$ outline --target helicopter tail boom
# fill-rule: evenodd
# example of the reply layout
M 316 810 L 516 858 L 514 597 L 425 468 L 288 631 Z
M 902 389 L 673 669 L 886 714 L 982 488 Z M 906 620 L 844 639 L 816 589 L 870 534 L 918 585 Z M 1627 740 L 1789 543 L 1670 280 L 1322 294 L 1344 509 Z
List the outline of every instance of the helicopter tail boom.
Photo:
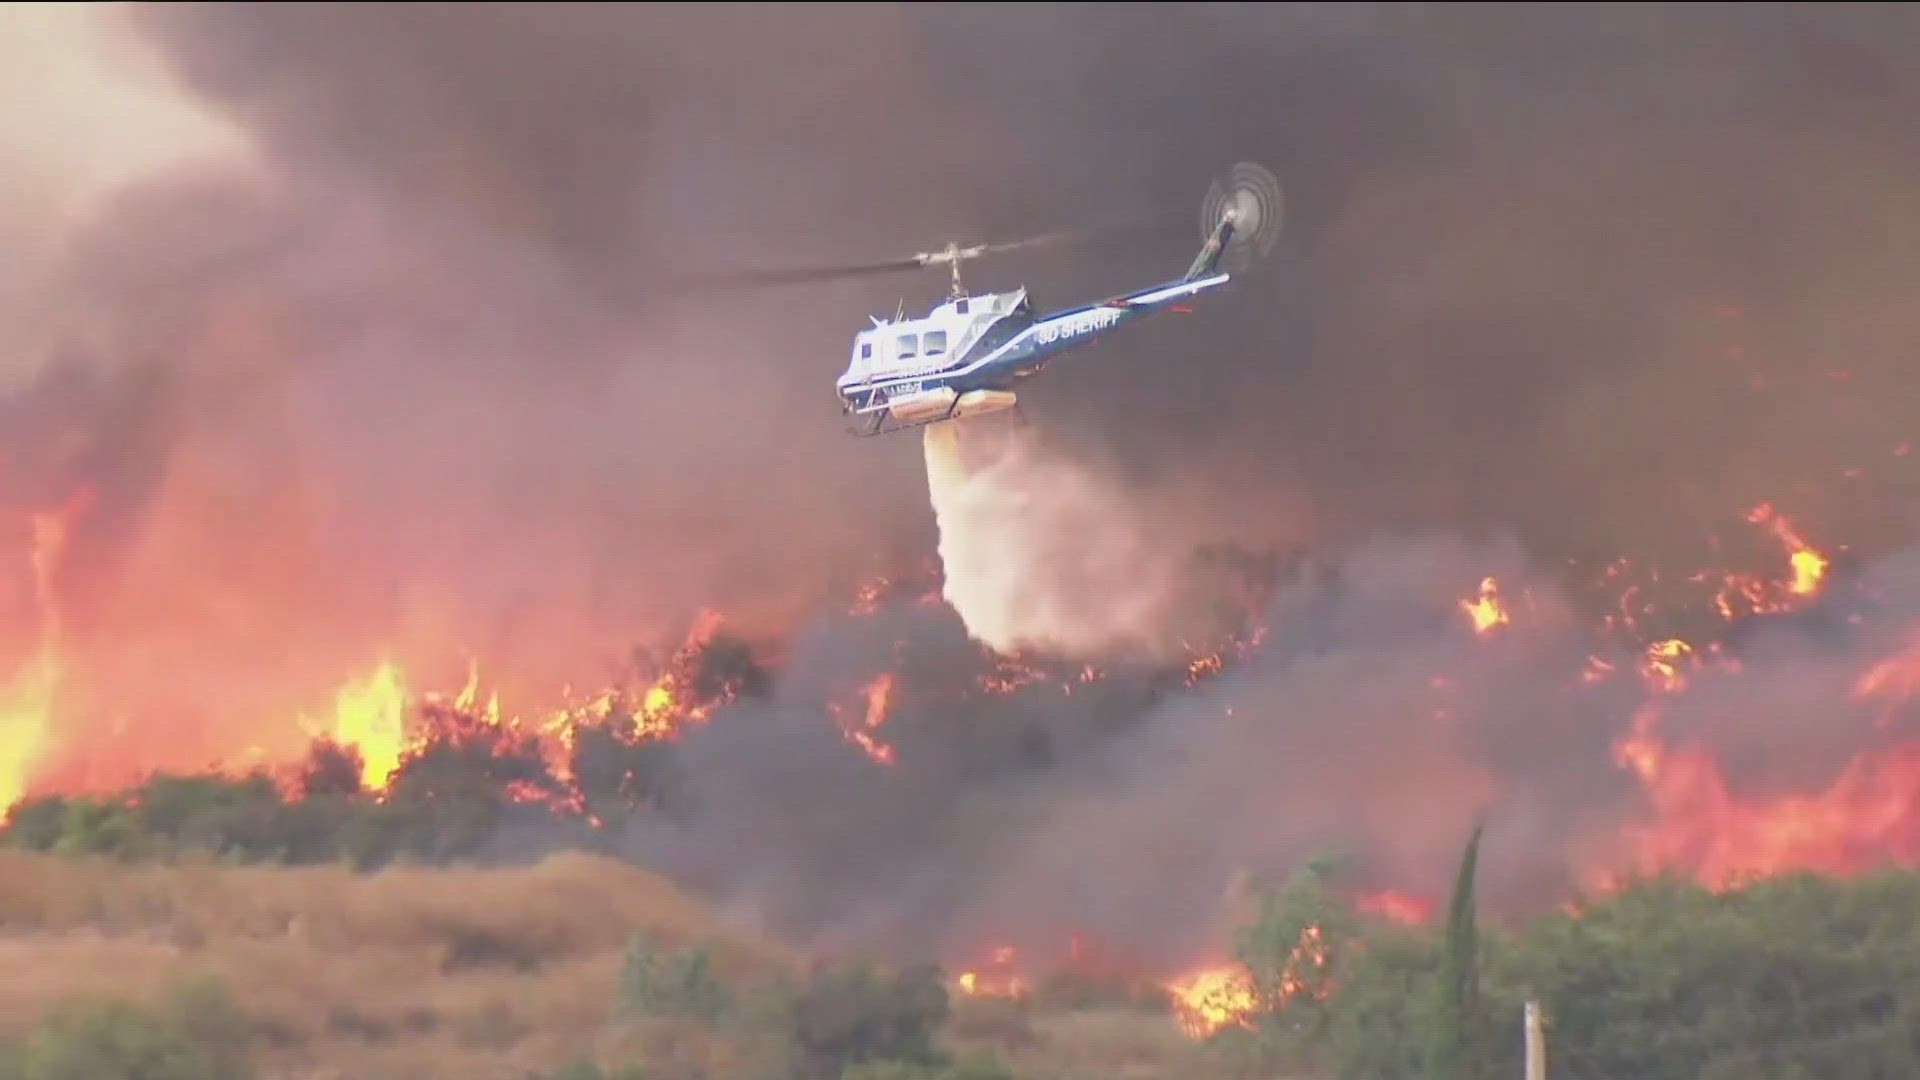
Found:
M 1188 282 L 1211 276 L 1217 271 L 1221 260 L 1235 231 L 1237 216 L 1233 208 L 1229 207 L 1208 237 L 1199 253 L 1181 280 Z

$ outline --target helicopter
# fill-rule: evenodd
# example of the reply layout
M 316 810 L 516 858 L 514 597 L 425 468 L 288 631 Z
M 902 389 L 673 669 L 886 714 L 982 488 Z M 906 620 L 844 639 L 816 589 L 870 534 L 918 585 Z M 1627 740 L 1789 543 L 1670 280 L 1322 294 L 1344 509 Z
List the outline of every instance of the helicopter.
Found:
M 1056 242 L 1074 233 L 1058 232 L 1018 240 L 962 246 L 953 242 L 940 250 L 884 262 L 758 274 L 756 284 L 854 277 L 943 266 L 950 268 L 950 296 L 922 317 L 904 318 L 904 302 L 888 320 L 869 316 L 870 326 L 856 333 L 847 366 L 835 381 L 836 396 L 850 434 L 869 437 L 1018 408 L 1016 386 L 1042 371 L 1055 357 L 1096 344 L 1104 333 L 1162 310 L 1188 311 L 1187 301 L 1227 285 L 1234 273 L 1221 265 L 1229 258 L 1242 269 L 1253 255 L 1266 255 L 1274 243 L 1282 210 L 1281 186 L 1266 168 L 1243 161 L 1212 183 L 1202 207 L 1202 247 L 1182 276 L 1110 298 L 1038 315 L 1024 285 L 1005 292 L 970 294 L 961 280 L 960 263 L 973 259 Z

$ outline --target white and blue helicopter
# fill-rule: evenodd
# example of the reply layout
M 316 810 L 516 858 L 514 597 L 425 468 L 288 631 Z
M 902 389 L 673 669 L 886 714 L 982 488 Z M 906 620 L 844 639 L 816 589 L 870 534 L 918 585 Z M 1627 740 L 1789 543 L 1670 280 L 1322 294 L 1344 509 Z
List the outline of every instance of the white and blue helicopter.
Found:
M 1049 243 L 1072 234 L 1056 233 L 1016 241 L 959 246 L 887 262 L 756 275 L 759 284 L 850 277 L 947 265 L 951 268 L 951 296 L 922 318 L 869 318 L 872 326 L 855 334 L 850 360 L 835 386 L 842 413 L 853 418 L 850 434 L 874 436 L 1018 407 L 1015 385 L 1039 373 L 1056 356 L 1097 343 L 1102 333 L 1164 309 L 1185 310 L 1185 301 L 1226 285 L 1232 277 L 1222 260 L 1242 265 L 1254 254 L 1266 255 L 1276 238 L 1282 211 L 1281 188 L 1268 169 L 1243 162 L 1212 186 L 1202 207 L 1202 248 L 1182 277 L 1097 302 L 1037 316 L 1024 286 L 1008 292 L 969 295 L 960 278 L 961 261 Z

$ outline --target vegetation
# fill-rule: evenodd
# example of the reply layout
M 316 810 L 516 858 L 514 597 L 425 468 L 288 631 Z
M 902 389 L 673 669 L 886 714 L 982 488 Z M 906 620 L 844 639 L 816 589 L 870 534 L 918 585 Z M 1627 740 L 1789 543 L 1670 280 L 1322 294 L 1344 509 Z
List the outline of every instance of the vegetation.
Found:
M 1264 1066 L 1350 1080 L 1430 1076 L 1454 1080 L 1521 1075 L 1521 1008 L 1529 997 L 1541 1003 L 1548 1023 L 1551 1073 L 1572 1080 L 1625 1076 L 1796 1078 L 1821 1075 L 1883 1077 L 1913 1074 L 1920 1044 L 1920 875 L 1896 870 L 1848 883 L 1805 875 L 1776 878 L 1720 895 L 1674 880 L 1648 880 L 1579 912 L 1546 916 L 1514 932 L 1483 936 L 1474 911 L 1474 879 L 1479 830 L 1467 845 L 1447 924 L 1436 931 L 1360 926 L 1330 908 L 1322 864 L 1304 870 L 1270 901 L 1242 939 L 1240 955 L 1264 990 L 1272 986 L 1280 944 L 1326 918 L 1324 959 L 1315 970 L 1334 986 L 1324 999 L 1306 979 L 1278 999 L 1267 994 L 1248 1031 L 1227 1032 L 1218 1041 Z
M 246 1024 L 223 985 L 214 980 L 194 979 L 177 986 L 157 1006 L 144 1006 L 113 998 L 75 1000 L 58 1006 L 30 1038 L 0 1048 L 0 1076 L 10 1080 L 249 1080 L 255 1073 L 245 1057 Z
M 617 724 L 576 744 L 564 793 L 543 749 L 507 729 L 446 714 L 380 793 L 365 791 L 352 753 L 321 743 L 297 777 L 160 776 L 116 797 L 35 799 L 17 806 L 0 837 L 0 961 L 0 1080 L 275 1076 L 322 1068 L 357 1077 L 475 1073 L 506 1059 L 569 1080 L 1060 1080 L 1083 1075 L 1475 1080 L 1520 1075 L 1522 1003 L 1542 1003 L 1554 1078 L 1910 1076 L 1920 1064 L 1920 875 L 1897 870 L 1850 882 L 1786 876 L 1720 895 L 1664 879 L 1519 927 L 1485 927 L 1477 914 L 1478 829 L 1467 839 L 1445 923 L 1415 929 L 1356 911 L 1337 861 L 1315 860 L 1266 897 L 1234 943 L 1255 990 L 1249 1015 L 1205 1041 L 1181 1033 L 1157 989 L 1088 972 L 1028 973 L 1036 992 L 1022 1000 L 955 999 L 938 968 L 805 967 L 779 947 L 725 931 L 699 903 L 633 866 L 587 854 L 554 857 L 531 869 L 472 869 L 499 828 L 527 814 L 593 848 L 638 814 L 674 814 L 684 806 L 671 744 L 626 737 Z
M 806 966 L 774 944 L 740 938 L 662 880 L 611 860 L 575 854 L 522 870 L 164 867 L 30 855 L 0 856 L 0 960 L 13 976 L 0 992 L 0 1080 L 243 1078 L 331 1072 L 364 1077 L 475 1073 L 506 1059 L 570 1080 L 1064 1080 L 1077 1076 L 1205 1075 L 1237 1080 L 1283 1075 L 1361 1080 L 1430 1076 L 1461 1080 L 1519 1075 L 1521 1003 L 1538 999 L 1548 1018 L 1552 1075 L 1573 1080 L 1619 1076 L 1762 1077 L 1913 1075 L 1920 1014 L 1920 875 L 1891 871 L 1855 882 L 1783 877 L 1720 896 L 1674 881 L 1649 881 L 1576 914 L 1555 914 L 1514 930 L 1483 927 L 1474 901 L 1478 832 L 1467 844 L 1447 921 L 1428 929 L 1370 920 L 1343 903 L 1339 865 L 1316 861 L 1268 897 L 1237 943 L 1258 990 L 1257 1009 L 1208 1040 L 1191 1039 L 1139 992 L 1057 975 L 1026 1001 L 955 998 L 936 967 Z

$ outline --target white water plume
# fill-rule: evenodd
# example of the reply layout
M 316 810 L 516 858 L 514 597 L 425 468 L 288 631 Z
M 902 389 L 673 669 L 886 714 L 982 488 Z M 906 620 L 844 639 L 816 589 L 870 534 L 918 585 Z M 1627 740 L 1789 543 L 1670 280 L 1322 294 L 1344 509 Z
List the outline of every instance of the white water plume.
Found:
M 976 640 L 1003 654 L 1028 648 L 1077 657 L 1163 648 L 1167 620 L 1178 589 L 1181 567 L 1167 544 L 1157 542 L 1143 509 L 1119 485 L 1043 446 L 1029 427 L 998 415 L 929 425 L 924 438 L 929 493 L 939 531 L 939 553 L 944 566 L 944 594 Z

